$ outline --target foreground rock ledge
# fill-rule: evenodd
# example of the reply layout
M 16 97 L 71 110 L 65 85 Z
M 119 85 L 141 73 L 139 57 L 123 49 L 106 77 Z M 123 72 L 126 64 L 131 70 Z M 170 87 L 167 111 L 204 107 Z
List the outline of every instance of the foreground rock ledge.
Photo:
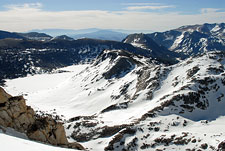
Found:
M 46 143 L 67 148 L 79 149 L 80 150 L 85 150 L 85 149 L 81 144 L 77 143 L 70 143 L 68 142 L 66 137 L 64 128 L 62 123 L 55 121 L 53 118 L 49 117 L 42 117 L 37 115 L 31 107 L 26 105 L 25 98 L 24 100 L 23 96 L 18 96 L 14 97 L 6 93 L 4 89 L 0 87 L 0 126 L 6 127 L 10 127 L 20 132 L 25 133 L 28 137 L 29 139 Z

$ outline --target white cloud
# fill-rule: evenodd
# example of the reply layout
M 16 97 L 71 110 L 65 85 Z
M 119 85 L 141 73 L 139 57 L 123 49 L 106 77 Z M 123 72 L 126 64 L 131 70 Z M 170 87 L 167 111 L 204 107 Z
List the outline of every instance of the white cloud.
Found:
M 161 5 L 161 3 L 122 3 L 122 5 L 133 6 L 140 6 L 153 5 Z
M 201 11 L 201 13 L 211 13 L 219 11 L 221 9 L 211 8 L 202 8 Z
M 119 29 L 140 30 L 144 30 L 163 31 L 179 27 L 180 26 L 191 24 L 196 24 L 220 22 L 224 22 L 225 12 L 209 11 L 203 11 L 199 14 L 187 15 L 181 14 L 178 12 L 156 13 L 152 12 L 130 11 L 105 11 L 97 10 L 75 11 L 45 11 L 41 9 L 41 4 L 38 3 L 34 4 L 26 4 L 18 6 L 8 7 L 8 10 L 0 11 L 0 26 L 1 30 L 15 31 L 20 32 L 26 31 L 34 29 L 58 28 L 67 29 L 81 29 L 88 28 Z
M 165 6 L 167 5 L 162 6 L 158 5 L 160 6 L 132 6 L 125 8 L 128 10 L 144 10 L 148 9 L 153 10 L 157 10 L 167 8 L 172 8 L 176 7 L 171 5 Z
M 129 6 L 124 9 L 128 10 L 132 10 L 130 11 L 137 10 L 148 10 L 146 9 L 150 10 L 148 9 L 152 10 L 156 10 L 168 8 L 173 8 L 176 6 L 170 5 L 164 5 L 160 3 L 125 3 L 121 4 L 124 5 Z
M 38 3 L 28 3 L 22 4 L 8 5 L 4 6 L 4 7 L 9 9 L 12 10 L 24 10 L 31 9 L 35 9 L 39 10 L 42 6 L 42 4 L 37 2 Z

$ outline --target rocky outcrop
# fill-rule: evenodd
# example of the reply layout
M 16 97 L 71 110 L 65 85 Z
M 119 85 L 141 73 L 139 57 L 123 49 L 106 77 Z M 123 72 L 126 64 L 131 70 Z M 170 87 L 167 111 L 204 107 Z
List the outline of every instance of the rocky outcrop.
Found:
M 140 62 L 136 59 L 134 59 L 135 55 L 127 51 L 123 50 L 116 50 L 108 51 L 110 50 L 105 50 L 103 54 L 99 56 L 99 57 L 95 64 L 99 64 L 99 63 L 107 58 L 111 59 L 110 60 L 110 64 L 113 64 L 107 71 L 103 73 L 103 76 L 105 79 L 120 78 L 124 76 L 135 68 L 135 66 L 138 66 L 142 64 L 141 62 Z M 136 56 L 137 58 L 139 57 L 137 56 Z
M 55 121 L 52 117 L 48 117 L 38 116 L 31 107 L 26 105 L 25 99 L 21 96 L 19 96 L 13 97 L 5 92 L 4 89 L 0 88 L 0 126 L 9 127 L 10 127 L 18 131 L 26 134 L 30 139 L 54 145 L 63 147 L 84 150 L 83 146 L 77 143 L 70 143 L 68 142 L 66 137 L 64 128 L 62 123 Z
M 0 104 L 5 103 L 11 96 L 4 91 L 5 90 L 0 87 Z

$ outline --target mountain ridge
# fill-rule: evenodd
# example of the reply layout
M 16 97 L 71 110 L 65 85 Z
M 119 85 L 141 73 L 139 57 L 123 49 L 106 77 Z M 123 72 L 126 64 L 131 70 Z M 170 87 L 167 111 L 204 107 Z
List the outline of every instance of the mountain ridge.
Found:
M 160 45 L 164 46 L 169 50 L 190 55 L 201 53 L 206 51 L 221 50 L 225 50 L 225 25 L 224 23 L 216 24 L 206 24 L 208 23 L 201 25 L 195 25 L 183 26 L 176 29 L 171 30 L 164 32 L 158 32 L 147 35 L 150 37 L 154 40 Z
M 138 34 L 131 34 L 126 37 L 122 42 L 131 44 L 132 45 L 135 47 L 136 47 L 148 50 L 149 51 L 156 56 L 161 57 L 165 57 L 163 58 L 170 57 L 175 57 L 177 58 L 182 57 L 180 58 L 184 57 L 180 55 L 180 56 L 173 52 L 169 51 L 166 47 L 158 45 L 154 40 L 147 35 L 142 33 Z
M 71 37 L 75 38 L 73 39 L 89 38 L 96 39 L 107 40 L 122 41 L 127 35 L 127 34 L 119 32 L 108 30 L 99 30 L 94 32 L 83 34 L 72 35 Z
M 19 35 L 19 34 L 6 31 L 0 31 L 0 39 L 11 38 L 20 39 L 24 39 L 24 37 Z

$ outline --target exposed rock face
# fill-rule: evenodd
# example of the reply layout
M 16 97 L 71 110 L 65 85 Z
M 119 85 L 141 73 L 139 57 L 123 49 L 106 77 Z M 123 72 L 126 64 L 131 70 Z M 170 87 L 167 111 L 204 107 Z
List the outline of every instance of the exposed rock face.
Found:
M 18 131 L 22 132 L 26 132 L 29 126 L 33 124 L 35 120 L 34 116 L 35 114 L 32 108 L 28 106 L 26 106 L 24 98 L 22 96 L 14 97 L 13 97 L 8 94 L 1 88 L 0 97 L 1 101 L 0 102 L 2 102 L 0 106 L 0 125 L 1 125 L 5 127 L 9 127 L 13 128 Z
M 44 118 L 36 119 L 34 123 L 28 128 L 27 134 L 29 138 L 40 141 L 45 142 L 49 142 L 50 144 L 59 145 L 64 145 L 68 143 L 67 139 L 66 138 L 64 128 L 62 125 L 62 123 L 56 122 L 52 119 L 48 117 L 46 117 Z
M 29 106 L 26 106 L 25 99 L 21 96 L 13 97 L 5 92 L 1 87 L 0 90 L 0 126 L 9 127 L 13 128 L 18 131 L 27 134 L 28 138 L 38 141 L 64 147 L 77 149 L 84 150 L 83 146 L 77 143 L 68 143 L 62 123 L 56 121 L 50 117 L 41 117 L 35 114 L 34 110 Z
M 136 64 L 137 66 L 142 64 L 133 58 L 135 56 L 131 53 L 130 53 L 127 51 L 119 50 L 121 51 L 109 51 L 102 55 L 101 56 L 102 58 L 98 60 L 100 61 L 107 58 L 110 58 L 110 63 L 114 64 L 109 70 L 102 74 L 105 79 L 110 79 L 115 77 L 116 78 L 120 78 L 127 74 L 128 73 L 135 68 Z
M 5 90 L 0 87 L 0 103 L 5 103 L 8 99 L 8 98 L 12 97 L 4 91 Z

